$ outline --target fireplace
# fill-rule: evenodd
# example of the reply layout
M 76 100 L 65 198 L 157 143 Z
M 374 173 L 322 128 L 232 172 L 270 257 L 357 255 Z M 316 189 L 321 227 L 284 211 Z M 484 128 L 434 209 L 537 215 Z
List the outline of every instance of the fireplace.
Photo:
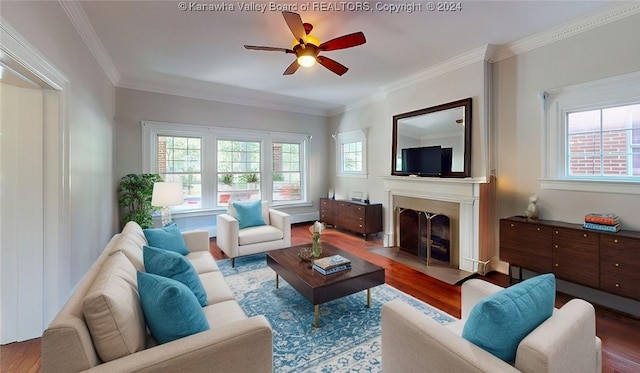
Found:
M 386 195 L 386 225 L 384 243 L 386 247 L 398 247 L 401 251 L 408 252 L 412 251 L 419 258 L 423 257 L 427 265 L 442 265 L 470 272 L 478 272 L 483 274 L 491 270 L 491 260 L 497 247 L 495 235 L 490 225 L 494 218 L 493 197 L 495 184 L 491 180 L 432 178 L 384 177 L 384 187 Z M 433 223 L 438 216 L 447 217 L 449 225 L 438 222 L 435 239 Z M 427 220 L 431 218 L 431 232 L 427 232 L 424 236 L 418 232 L 428 230 Z M 448 250 L 440 246 L 448 234 Z M 408 223 L 413 224 L 415 233 L 410 234 L 410 228 L 402 226 Z M 443 260 L 448 254 L 448 264 Z M 428 246 L 429 239 L 433 245 Z
M 447 215 L 443 214 L 404 208 L 398 208 L 397 214 L 398 218 L 399 245 L 399 249 L 417 257 L 420 262 L 429 265 L 435 265 L 450 266 L 451 260 L 450 220 Z

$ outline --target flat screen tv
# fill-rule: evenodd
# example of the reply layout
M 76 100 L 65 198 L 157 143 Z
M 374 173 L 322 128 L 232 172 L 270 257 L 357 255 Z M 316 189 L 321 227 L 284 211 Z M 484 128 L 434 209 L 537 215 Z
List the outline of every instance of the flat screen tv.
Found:
M 402 149 L 402 172 L 408 174 L 422 176 L 440 176 L 442 173 L 442 150 L 441 146 L 431 146 L 427 147 L 407 148 Z

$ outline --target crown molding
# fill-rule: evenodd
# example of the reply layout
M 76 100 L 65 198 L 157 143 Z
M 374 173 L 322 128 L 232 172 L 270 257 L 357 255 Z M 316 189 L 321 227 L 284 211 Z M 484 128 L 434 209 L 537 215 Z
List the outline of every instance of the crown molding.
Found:
M 228 92 L 222 94 L 206 88 L 183 87 L 164 83 L 158 84 L 151 82 L 139 80 L 131 80 L 127 79 L 121 81 L 116 87 L 176 96 L 213 101 L 224 103 L 282 111 L 325 117 L 329 114 L 327 109 L 309 107 L 303 103 L 296 105 L 293 101 L 279 103 L 271 102 L 261 99 L 255 99 L 248 98 L 248 95 L 238 96 Z M 272 98 L 277 95 L 260 92 L 263 95 L 267 95 Z M 282 97 L 287 100 L 295 100 L 295 98 L 287 97 Z M 228 87 L 232 89 L 244 90 L 242 88 L 232 87 Z
M 96 33 L 79 1 L 75 0 L 58 0 L 61 6 L 86 45 L 114 86 L 117 86 L 120 80 L 120 76 L 111 59 Z
M 499 47 L 494 56 L 493 62 L 497 62 L 538 48 L 596 28 L 632 15 L 640 13 L 640 1 L 633 1 L 628 3 L 570 23 L 562 25 Z
M 383 92 L 388 93 L 413 85 L 419 82 L 427 80 L 446 73 L 463 67 L 473 63 L 486 60 L 491 61 L 491 54 L 495 48 L 491 45 L 485 45 L 444 61 L 428 68 L 417 73 L 391 83 L 381 86 Z
M 385 92 L 380 92 L 375 94 L 354 102 L 347 104 L 335 109 L 328 110 L 328 115 L 329 117 L 337 115 L 357 109 L 376 102 L 383 101 L 387 96 Z
M 0 54 L 5 54 L 18 63 L 20 66 L 36 76 L 40 80 L 55 90 L 62 91 L 69 81 L 68 78 L 30 44 L 7 22 L 2 18 L 0 18 Z

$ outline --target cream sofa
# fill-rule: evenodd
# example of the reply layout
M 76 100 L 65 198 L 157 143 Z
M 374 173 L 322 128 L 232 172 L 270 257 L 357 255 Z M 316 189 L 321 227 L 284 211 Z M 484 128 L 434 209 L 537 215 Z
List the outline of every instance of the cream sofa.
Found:
M 235 266 L 235 257 L 250 255 L 291 246 L 291 219 L 289 214 L 270 208 L 267 201 L 262 201 L 262 215 L 265 225 L 248 227 L 240 229 L 235 210 L 230 202 L 227 213 L 217 215 L 217 234 L 216 241 L 217 245 L 231 260 L 232 266 Z
M 601 342 L 595 331 L 595 314 L 593 306 L 587 302 L 579 299 L 571 300 L 535 329 L 520 342 L 516 354 L 515 364 L 511 365 L 461 337 L 463 326 L 475 304 L 481 299 L 503 288 L 479 279 L 471 279 L 462 284 L 462 319 L 450 324 L 443 326 L 406 303 L 396 300 L 384 304 L 382 308 L 382 362 L 383 372 L 486 372 L 573 373 L 601 373 Z
M 42 341 L 42 372 L 77 372 L 81 371 L 102 372 L 151 372 L 166 371 L 199 372 L 272 372 L 272 328 L 264 316 L 247 317 L 236 301 L 209 251 L 208 233 L 204 231 L 182 233 L 190 253 L 186 256 L 200 277 L 207 296 L 208 305 L 203 309 L 210 326 L 209 330 L 160 345 L 156 343 L 148 332 L 137 294 L 136 270 L 144 270 L 142 250 L 147 241 L 138 223 L 129 222 L 121 233 L 115 235 L 78 285 L 74 292 L 43 334 Z M 96 290 L 99 298 L 109 299 L 104 312 L 109 312 L 118 323 L 116 328 L 110 322 L 90 330 L 84 315 L 83 307 L 89 297 L 96 300 Z M 105 362 L 100 357 L 106 356 L 124 356 Z

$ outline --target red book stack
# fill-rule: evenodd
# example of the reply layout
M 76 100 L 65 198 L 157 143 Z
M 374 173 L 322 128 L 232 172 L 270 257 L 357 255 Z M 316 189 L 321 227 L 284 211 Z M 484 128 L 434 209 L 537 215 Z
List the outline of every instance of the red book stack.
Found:
M 584 228 L 609 232 L 618 232 L 620 229 L 620 220 L 618 216 L 614 214 L 593 213 L 585 214 L 585 221 L 583 226 Z

